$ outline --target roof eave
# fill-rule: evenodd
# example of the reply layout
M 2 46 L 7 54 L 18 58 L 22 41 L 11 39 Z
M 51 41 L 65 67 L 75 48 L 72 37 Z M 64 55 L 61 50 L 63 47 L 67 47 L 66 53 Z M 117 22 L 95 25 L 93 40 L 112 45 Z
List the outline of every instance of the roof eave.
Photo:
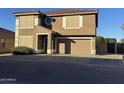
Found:
M 20 16 L 27 15 L 45 15 L 39 11 L 34 11 L 36 12 L 18 12 L 12 13 L 16 16 Z
M 86 13 L 82 12 L 84 13 L 69 13 L 57 14 L 45 14 L 48 16 L 58 16 L 71 15 L 82 15 L 85 14 L 83 15 L 90 14 L 97 14 L 99 12 L 84 12 Z

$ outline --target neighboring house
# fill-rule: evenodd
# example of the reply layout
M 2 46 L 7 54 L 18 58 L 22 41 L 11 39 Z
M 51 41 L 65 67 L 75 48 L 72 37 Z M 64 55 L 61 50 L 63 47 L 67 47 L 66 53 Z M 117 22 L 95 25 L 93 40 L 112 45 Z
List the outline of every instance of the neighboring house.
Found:
M 11 31 L 3 28 L 0 28 L 0 53 L 5 53 L 10 52 L 12 47 L 14 47 L 14 43 L 15 37 L 14 39 L 15 35 L 14 32 Z
M 17 12 L 13 14 L 16 16 L 16 29 L 15 46 L 27 46 L 34 49 L 37 52 L 51 54 L 55 53 L 64 54 L 83 55 L 95 55 L 96 53 L 96 39 L 95 41 L 96 35 L 97 22 L 98 12 L 95 10 L 81 10 L 63 9 L 65 10 L 60 10 L 45 12 L 37 11 Z

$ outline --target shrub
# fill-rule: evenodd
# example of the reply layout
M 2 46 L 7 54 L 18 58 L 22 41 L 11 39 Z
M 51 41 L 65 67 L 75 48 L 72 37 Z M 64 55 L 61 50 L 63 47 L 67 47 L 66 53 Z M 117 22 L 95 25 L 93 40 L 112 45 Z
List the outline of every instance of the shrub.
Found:
M 27 55 L 35 53 L 33 52 L 35 51 L 31 48 L 23 46 L 17 46 L 19 47 L 15 47 L 11 49 L 12 54 L 17 55 Z

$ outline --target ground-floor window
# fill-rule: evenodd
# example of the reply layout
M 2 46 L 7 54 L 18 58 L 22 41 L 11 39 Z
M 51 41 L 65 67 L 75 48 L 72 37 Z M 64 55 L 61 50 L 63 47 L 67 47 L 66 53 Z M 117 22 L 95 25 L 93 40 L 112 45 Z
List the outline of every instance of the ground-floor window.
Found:
M 4 49 L 5 47 L 5 39 L 4 38 L 0 38 L 0 49 Z

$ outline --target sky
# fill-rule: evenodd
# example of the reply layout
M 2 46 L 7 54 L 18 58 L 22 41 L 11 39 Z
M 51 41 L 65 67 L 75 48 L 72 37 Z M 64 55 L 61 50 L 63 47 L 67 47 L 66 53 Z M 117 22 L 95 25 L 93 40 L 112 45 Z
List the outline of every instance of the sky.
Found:
M 121 25 L 124 24 L 124 8 L 97 8 L 98 11 L 99 9 L 98 19 L 98 23 L 97 34 L 98 36 L 102 36 L 106 38 L 115 38 L 119 41 L 122 38 L 124 38 L 124 30 L 121 29 Z M 10 30 L 15 31 L 15 16 L 12 14 L 15 12 L 19 12 L 31 10 L 39 10 L 44 12 L 45 11 L 58 10 L 58 8 L 29 8 L 31 9 L 23 8 L 1 8 L 0 11 L 0 27 L 5 28 Z M 88 9 L 90 9 L 89 7 Z

